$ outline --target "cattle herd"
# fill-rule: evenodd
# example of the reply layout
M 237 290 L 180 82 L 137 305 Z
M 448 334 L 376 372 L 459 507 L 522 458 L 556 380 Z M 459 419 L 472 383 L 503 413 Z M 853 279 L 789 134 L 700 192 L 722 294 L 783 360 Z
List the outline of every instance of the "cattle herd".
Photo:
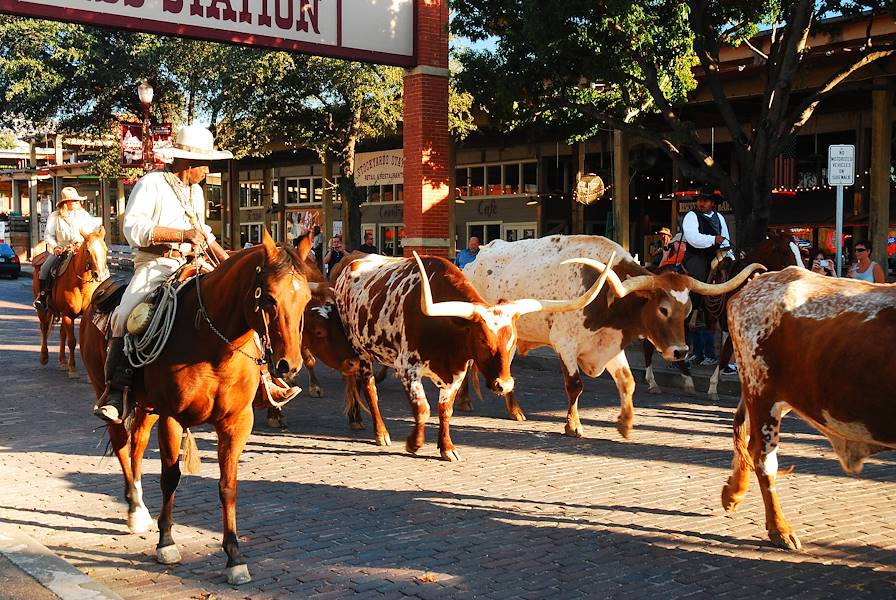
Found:
M 766 527 L 772 543 L 783 548 L 800 549 L 799 540 L 781 513 L 775 490 L 777 444 L 782 416 L 792 410 L 829 438 L 845 470 L 856 473 L 867 455 L 896 448 L 896 417 L 893 406 L 896 373 L 882 349 L 896 347 L 896 286 L 822 277 L 798 265 L 765 274 L 763 264 L 749 264 L 723 284 L 707 284 L 678 273 L 653 274 L 642 268 L 622 247 L 601 236 L 556 236 L 512 242 L 496 241 L 482 247 L 475 261 L 461 270 L 445 259 L 434 257 L 394 258 L 356 253 L 347 256 L 331 275 L 333 297 L 326 304 L 307 309 L 305 322 L 306 366 L 313 355 L 346 375 L 346 396 L 352 428 L 361 428 L 358 404 L 362 395 L 374 422 L 376 443 L 388 446 L 392 441 L 379 412 L 374 367 L 377 363 L 393 368 L 413 410 L 414 424 L 404 447 L 412 454 L 424 444 L 424 425 L 431 411 L 421 381 L 427 377 L 438 386 L 439 450 L 443 460 L 460 460 L 448 430 L 456 394 L 466 394 L 467 380 L 481 374 L 490 390 L 504 397 L 510 418 L 526 420 L 516 399 L 510 364 L 517 349 L 522 354 L 542 345 L 552 348 L 559 355 L 568 404 L 565 434 L 584 435 L 576 406 L 583 387 L 579 372 L 595 378 L 607 370 L 617 385 L 621 406 L 616 429 L 626 438 L 632 430 L 634 380 L 624 349 L 635 340 L 648 339 L 668 361 L 679 361 L 686 355 L 685 321 L 691 310 L 691 292 L 728 299 L 728 325 L 742 379 L 742 398 L 734 416 L 734 469 L 722 491 L 723 508 L 733 511 L 745 495 L 750 471 L 756 472 L 766 509 Z M 794 244 L 787 242 L 785 253 L 800 259 Z

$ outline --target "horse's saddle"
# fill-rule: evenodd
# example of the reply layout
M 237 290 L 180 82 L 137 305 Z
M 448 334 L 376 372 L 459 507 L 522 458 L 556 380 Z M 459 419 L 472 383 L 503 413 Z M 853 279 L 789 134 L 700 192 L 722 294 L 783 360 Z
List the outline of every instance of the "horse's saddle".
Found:
M 59 256 L 50 273 L 50 277 L 54 279 L 65 273 L 71 262 L 74 252 L 70 249 L 68 249 Z M 32 265 L 37 272 L 51 255 L 51 253 L 45 251 L 38 255 L 32 260 Z

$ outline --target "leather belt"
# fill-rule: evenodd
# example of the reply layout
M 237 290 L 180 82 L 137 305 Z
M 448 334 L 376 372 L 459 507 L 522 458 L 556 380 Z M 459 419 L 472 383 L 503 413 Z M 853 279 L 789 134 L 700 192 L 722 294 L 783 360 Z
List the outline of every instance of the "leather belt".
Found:
M 184 253 L 167 245 L 159 244 L 149 246 L 140 248 L 140 251 L 156 255 L 162 257 L 179 259 L 185 257 Z

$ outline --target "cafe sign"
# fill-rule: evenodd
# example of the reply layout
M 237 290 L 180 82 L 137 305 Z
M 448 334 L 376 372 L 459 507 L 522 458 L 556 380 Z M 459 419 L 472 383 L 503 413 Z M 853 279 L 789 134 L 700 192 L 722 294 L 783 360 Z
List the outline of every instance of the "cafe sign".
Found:
M 404 160 L 403 149 L 396 149 L 374 152 L 356 153 L 354 164 L 354 180 L 356 186 L 373 186 L 399 184 L 403 184 L 403 164 Z

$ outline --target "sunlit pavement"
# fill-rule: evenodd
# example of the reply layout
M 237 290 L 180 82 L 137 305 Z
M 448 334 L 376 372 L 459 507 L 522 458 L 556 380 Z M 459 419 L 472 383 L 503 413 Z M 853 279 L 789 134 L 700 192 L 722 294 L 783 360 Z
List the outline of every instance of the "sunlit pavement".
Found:
M 0 521 L 19 528 L 98 581 L 126 598 L 339 598 L 403 598 L 752 597 L 759 595 L 844 598 L 896 596 L 896 512 L 896 474 L 891 456 L 869 460 L 860 479 L 843 474 L 827 442 L 795 418 L 785 419 L 779 458 L 782 467 L 795 466 L 795 473 L 779 480 L 780 502 L 805 547 L 802 553 L 773 549 L 766 541 L 761 499 L 755 482 L 737 514 L 724 514 L 718 498 L 732 459 L 730 424 L 736 399 L 712 403 L 695 396 L 635 394 L 635 427 L 628 441 L 615 432 L 618 398 L 611 382 L 588 380 L 581 404 L 585 438 L 562 437 L 566 405 L 560 374 L 516 368 L 518 397 L 530 420 L 519 423 L 506 420 L 502 402 L 493 397 L 477 403 L 474 415 L 455 412 L 451 433 L 464 462 L 442 462 L 435 445 L 437 420 L 431 417 L 427 443 L 416 458 L 403 452 L 411 415 L 394 377 L 380 385 L 381 402 L 394 445 L 377 448 L 369 431 L 351 432 L 342 413 L 340 381 L 332 371 L 320 369 L 327 398 L 301 397 L 287 407 L 288 430 L 270 430 L 260 413 L 240 465 L 238 527 L 254 581 L 237 589 L 225 584 L 214 435 L 207 427 L 197 433 L 203 461 L 200 476 L 183 478 L 176 497 L 174 534 L 184 560 L 172 568 L 155 562 L 156 532 L 134 536 L 127 531 L 121 478 L 116 460 L 102 457 L 106 441 L 90 411 L 94 397 L 78 358 L 81 379 L 71 380 L 56 365 L 56 342 L 47 366 L 38 365 L 38 331 L 25 281 L 1 281 L 0 291 Z M 160 506 L 158 453 L 154 439 L 146 455 L 144 483 L 148 508 L 156 515 Z

